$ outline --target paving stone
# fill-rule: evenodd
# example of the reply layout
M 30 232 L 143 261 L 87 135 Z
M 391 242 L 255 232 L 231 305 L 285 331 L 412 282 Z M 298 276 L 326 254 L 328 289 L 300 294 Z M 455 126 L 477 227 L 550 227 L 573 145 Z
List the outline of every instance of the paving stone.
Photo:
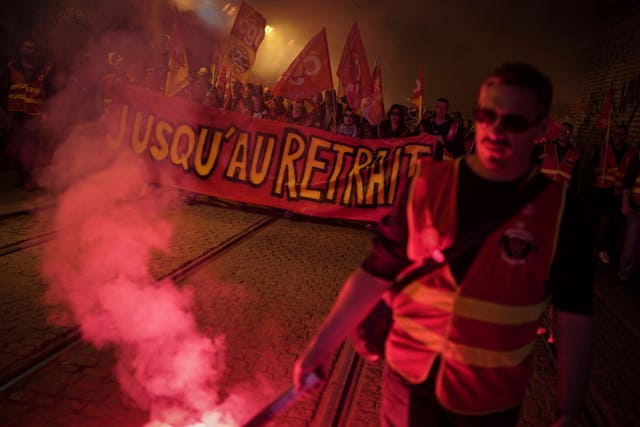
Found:
M 193 311 L 198 325 L 210 337 L 225 336 L 227 354 L 219 384 L 221 397 L 226 398 L 247 387 L 253 393 L 252 408 L 258 409 L 291 385 L 291 370 L 295 361 L 330 309 L 346 276 L 363 258 L 369 249 L 371 234 L 365 231 L 281 219 L 240 244 L 177 286 L 192 289 L 194 297 Z M 116 357 L 112 348 L 95 349 L 89 345 L 81 345 L 62 356 L 0 401 L 0 420 L 12 416 L 17 426 L 142 427 L 150 415 L 121 393 L 113 373 Z M 56 337 L 64 328 L 54 327 L 46 321 L 50 312 L 41 302 L 47 288 L 37 273 L 40 248 L 0 257 L 0 276 L 12 279 L 0 285 L 0 367 L 8 366 Z M 597 314 L 595 364 L 597 371 L 592 380 L 592 386 L 602 398 L 610 398 L 605 408 L 610 426 L 640 425 L 634 393 L 640 384 L 635 366 L 639 351 L 637 339 L 623 333 L 625 326 L 599 310 Z M 209 206 L 177 206 L 166 214 L 175 230 L 170 253 L 155 253 L 151 263 L 153 274 L 159 277 L 260 219 L 260 215 L 220 209 Z M 520 423 L 521 427 L 549 425 L 555 411 L 555 369 L 541 341 L 535 345 L 533 357 L 535 372 L 528 388 Z M 366 364 L 352 409 L 350 426 L 377 426 L 378 420 L 381 370 L 376 365 Z M 307 426 L 314 413 L 318 395 L 300 402 L 278 418 L 277 426 Z M 0 234 L 7 239 L 29 235 L 33 227 L 15 224 L 7 231 L 0 222 Z M 617 363 L 610 363 L 614 353 Z

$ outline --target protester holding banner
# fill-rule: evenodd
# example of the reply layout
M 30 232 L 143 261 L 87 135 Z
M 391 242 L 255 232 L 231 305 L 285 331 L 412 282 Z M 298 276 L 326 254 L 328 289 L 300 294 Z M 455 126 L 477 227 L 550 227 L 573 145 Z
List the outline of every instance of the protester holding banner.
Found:
M 360 132 L 357 125 L 355 121 L 355 114 L 350 107 L 346 107 L 343 114 L 343 121 L 338 125 L 337 132 L 338 134 L 352 137 L 356 138 L 360 137 Z
M 285 100 L 283 96 L 278 96 L 273 98 L 271 102 L 267 105 L 269 110 L 268 118 L 275 121 L 284 121 L 287 114 L 287 107 L 285 104 Z
M 209 71 L 206 67 L 200 67 L 197 73 L 195 82 L 191 85 L 190 92 L 190 99 L 195 102 L 202 103 L 205 99 L 207 93 L 210 89 L 210 81 L 211 79 Z
M 428 264 L 434 268 L 415 277 L 405 288 L 385 295 L 393 312 L 392 326 L 386 341 L 381 413 L 382 426 L 516 426 L 530 373 L 531 351 L 536 339 L 536 331 L 549 295 L 556 310 L 559 412 L 554 427 L 576 425 L 588 376 L 591 354 L 593 269 L 587 236 L 575 193 L 537 173 L 530 161 L 534 138 L 542 136 L 547 128 L 552 88 L 548 78 L 527 64 L 505 64 L 494 72 L 482 85 L 478 97 L 476 153 L 450 162 L 419 161 L 415 175 L 399 197 L 391 214 L 380 222 L 371 254 L 347 281 L 327 319 L 294 366 L 294 382 L 299 389 L 308 373 L 324 369 L 332 359 L 332 354 L 392 286 L 394 281 Z M 448 259 L 449 249 L 462 246 L 471 235 L 478 242 L 452 260 Z M 496 225 L 491 222 L 495 217 L 502 218 Z M 539 191 L 530 194 L 533 185 Z
M 331 95 L 323 96 L 323 93 L 318 93 L 310 98 L 311 107 L 310 116 L 310 126 L 329 131 L 333 117 L 331 106 L 327 99 L 331 97 Z M 327 93 L 330 91 L 324 91 Z
M 309 126 L 311 118 L 304 104 L 304 100 L 298 99 L 291 101 L 291 106 L 287 112 L 285 119 L 287 122 L 301 126 Z
M 250 93 L 249 115 L 252 117 L 266 119 L 269 113 L 266 105 L 264 101 L 263 89 L 261 85 L 256 85 Z
M 456 121 L 448 115 L 449 101 L 447 98 L 437 98 L 435 106 L 435 116 L 426 118 L 421 121 L 419 128 L 420 134 L 424 134 L 433 135 L 436 141 L 434 160 L 450 160 L 465 153 L 462 126 Z
M 248 111 L 246 102 L 245 97 L 245 86 L 242 82 L 238 80 L 234 80 L 231 86 L 231 95 L 230 99 L 226 108 L 231 111 L 234 111 L 245 115 Z
M 405 107 L 399 104 L 393 104 L 388 111 L 386 119 L 382 121 L 379 127 L 379 138 L 401 138 L 409 135 L 409 130 L 405 123 Z

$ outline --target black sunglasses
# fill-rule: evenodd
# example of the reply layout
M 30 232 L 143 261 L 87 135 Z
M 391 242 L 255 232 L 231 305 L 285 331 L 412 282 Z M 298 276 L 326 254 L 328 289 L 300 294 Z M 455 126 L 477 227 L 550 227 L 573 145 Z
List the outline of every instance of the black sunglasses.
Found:
M 537 117 L 537 118 L 530 122 L 522 115 L 514 114 L 499 115 L 496 111 L 488 108 L 476 108 L 474 111 L 474 116 L 477 123 L 488 125 L 493 125 L 499 119 L 504 129 L 507 131 L 515 133 L 521 133 L 535 125 L 536 125 L 544 118 L 544 114 Z
M 393 111 L 388 114 L 391 115 L 399 116 L 402 114 L 398 111 Z

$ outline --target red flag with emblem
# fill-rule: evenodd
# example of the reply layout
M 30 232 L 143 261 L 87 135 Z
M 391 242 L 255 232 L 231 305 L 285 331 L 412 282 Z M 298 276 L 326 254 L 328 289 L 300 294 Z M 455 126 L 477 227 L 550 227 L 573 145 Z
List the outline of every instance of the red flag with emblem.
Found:
M 598 122 L 598 125 L 601 129 L 606 130 L 608 129 L 611 117 L 612 112 L 613 96 L 613 83 L 612 83 L 606 95 L 600 110 L 600 114 Z
M 233 77 L 243 82 L 246 82 L 250 70 L 255 62 L 255 58 L 258 48 L 263 40 L 265 35 L 266 19 L 258 12 L 246 2 L 242 2 L 223 52 L 222 59 L 222 63 Z
M 371 124 L 376 125 L 380 124 L 385 118 L 385 112 L 381 79 L 381 63 L 377 57 L 371 77 L 371 94 L 365 98 L 362 107 L 362 114 Z
M 182 37 L 178 13 L 177 10 L 174 14 L 172 27 L 169 44 L 169 52 L 168 69 L 165 87 L 165 95 L 172 96 L 177 94 L 183 90 L 188 90 L 189 69 L 184 44 Z
M 272 89 L 273 96 L 283 96 L 290 99 L 298 100 L 308 98 L 324 90 L 333 89 L 332 75 L 325 27 L 304 47 L 304 48 L 278 80 Z
M 362 40 L 357 22 L 354 22 L 346 41 L 337 73 L 338 78 L 342 81 L 349 106 L 355 110 L 359 110 L 362 99 L 370 94 L 372 89 L 371 82 L 371 77 Z

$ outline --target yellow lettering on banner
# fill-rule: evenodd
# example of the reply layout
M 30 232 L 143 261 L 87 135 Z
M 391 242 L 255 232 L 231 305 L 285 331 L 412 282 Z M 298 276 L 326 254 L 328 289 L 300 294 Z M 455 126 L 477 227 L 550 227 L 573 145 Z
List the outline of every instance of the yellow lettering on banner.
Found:
M 157 144 L 151 146 L 149 150 L 152 157 L 156 160 L 163 160 L 168 155 L 169 151 L 169 143 L 165 135 L 167 133 L 171 134 L 174 130 L 171 124 L 163 120 L 159 120 L 156 125 L 155 130 L 155 139 Z
M 274 181 L 274 188 L 272 192 L 274 195 L 283 196 L 285 184 L 290 199 L 298 199 L 298 194 L 296 184 L 298 181 L 295 166 L 295 162 L 301 158 L 305 150 L 306 142 L 302 135 L 290 131 L 286 134 L 279 166 L 277 174 Z
M 186 172 L 189 168 L 189 164 L 188 159 L 193 151 L 195 143 L 195 131 L 189 126 L 184 124 L 179 126 L 176 130 L 172 141 L 170 154 L 172 162 L 177 165 L 181 165 Z M 183 135 L 186 139 L 186 144 L 187 142 L 186 150 L 180 150 L 181 141 L 183 140 Z
M 388 203 L 393 205 L 395 198 L 396 190 L 398 186 L 398 177 L 400 172 L 403 149 L 402 147 L 396 147 L 393 152 L 393 157 L 390 178 L 388 194 Z
M 389 150 L 381 149 L 376 153 L 376 157 L 373 162 L 370 169 L 370 175 L 366 190 L 365 203 L 368 205 L 379 205 L 377 206 L 385 205 L 385 163 Z M 376 196 L 374 202 L 374 195 Z
M 210 129 L 205 127 L 200 127 L 199 136 L 196 148 L 196 152 L 194 160 L 194 169 L 196 174 L 202 177 L 206 177 L 210 175 L 217 160 L 222 138 L 222 132 L 218 131 L 213 131 L 213 135 L 212 138 L 208 138 Z M 206 163 L 203 163 L 203 156 L 206 148 L 208 148 L 208 154 Z
M 353 166 L 347 177 L 347 180 L 342 200 L 342 204 L 347 205 L 348 206 L 351 199 L 354 188 L 353 182 L 355 181 L 355 199 L 356 205 L 363 205 L 364 201 L 364 182 L 361 173 L 362 170 L 371 164 L 373 157 L 372 151 L 370 149 L 363 147 L 357 148 L 357 150 Z
M 225 177 L 234 180 L 245 182 L 247 181 L 248 159 L 248 150 L 249 152 L 248 144 L 249 134 L 246 132 L 241 132 L 235 144 L 225 173 Z
M 146 127 L 144 132 L 144 136 L 140 139 L 140 130 L 142 119 L 142 112 L 137 112 L 135 116 L 134 124 L 133 129 L 131 136 L 131 144 L 134 150 L 138 154 L 142 154 L 145 150 L 148 144 L 150 138 L 153 125 L 155 117 L 153 115 L 149 115 L 146 122 Z
M 328 150 L 332 147 L 330 142 L 316 137 L 312 137 L 310 143 L 304 167 L 303 176 L 300 187 L 300 196 L 301 198 L 319 201 L 321 200 L 322 194 L 319 190 L 310 189 L 309 186 L 313 181 L 313 176 L 314 170 L 327 171 L 327 160 L 317 160 L 317 152 L 320 150 Z
M 128 119 L 129 105 L 122 105 L 122 110 L 119 129 L 117 138 L 114 139 L 110 131 L 107 134 L 107 143 L 108 147 L 115 149 L 115 148 L 119 147 L 123 140 L 126 128 L 127 119 Z
M 332 147 L 332 150 L 337 153 L 337 157 L 335 159 L 334 166 L 328 183 L 327 190 L 326 199 L 329 201 L 335 201 L 336 194 L 336 190 L 338 179 L 343 170 L 344 164 L 344 159 L 346 154 L 353 155 L 355 148 L 342 144 L 334 143 Z
M 256 145 L 252 155 L 250 172 L 249 177 L 250 183 L 256 186 L 261 184 L 265 181 L 269 169 L 273 160 L 273 151 L 274 153 L 276 139 L 272 136 L 266 137 L 266 147 L 263 149 L 265 137 L 262 135 L 258 135 L 256 139 Z
M 409 163 L 408 174 L 408 178 L 413 177 L 415 173 L 417 160 L 422 156 L 426 155 L 433 156 L 431 145 L 415 144 L 407 144 L 405 147 L 405 153 L 410 156 Z

